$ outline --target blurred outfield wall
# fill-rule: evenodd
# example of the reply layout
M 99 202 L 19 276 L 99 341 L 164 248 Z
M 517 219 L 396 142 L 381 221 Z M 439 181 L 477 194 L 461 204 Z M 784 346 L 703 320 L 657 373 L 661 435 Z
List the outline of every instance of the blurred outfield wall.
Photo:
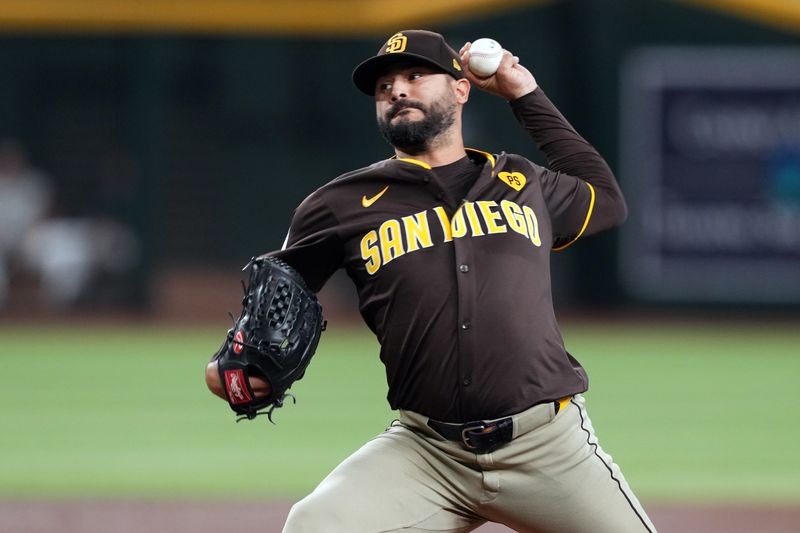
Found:
M 372 103 L 352 87 L 349 77 L 353 66 L 373 53 L 388 33 L 376 31 L 370 36 L 289 37 L 261 34 L 110 31 L 29 31 L 0 27 L 0 137 L 18 138 L 30 149 L 33 162 L 50 175 L 55 185 L 58 213 L 69 216 L 92 214 L 114 217 L 131 226 L 142 241 L 142 263 L 130 279 L 132 302 L 145 305 L 152 299 L 155 276 L 187 266 L 237 270 L 253 254 L 280 247 L 293 209 L 310 191 L 340 174 L 388 156 L 392 152 L 376 131 Z M 652 0 L 620 0 L 613 2 L 574 0 L 513 6 L 490 15 L 415 25 L 443 32 L 454 46 L 481 36 L 493 36 L 531 68 L 544 89 L 576 127 L 607 157 L 624 186 L 637 178 L 619 172 L 620 65 L 632 50 L 650 45 L 735 46 L 796 45 L 798 33 L 683 3 Z M 618 279 L 617 233 L 594 237 L 554 258 L 554 278 L 561 299 L 579 307 L 630 302 Z M 502 101 L 474 92 L 465 121 L 466 144 L 486 150 L 518 152 L 542 161 Z

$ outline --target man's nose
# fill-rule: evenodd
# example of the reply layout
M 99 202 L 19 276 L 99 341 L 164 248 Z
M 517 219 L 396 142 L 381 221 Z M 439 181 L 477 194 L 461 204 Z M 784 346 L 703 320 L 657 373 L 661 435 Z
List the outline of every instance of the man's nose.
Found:
M 407 86 L 403 81 L 396 80 L 392 85 L 391 97 L 392 101 L 396 101 L 402 98 L 408 98 L 408 93 Z

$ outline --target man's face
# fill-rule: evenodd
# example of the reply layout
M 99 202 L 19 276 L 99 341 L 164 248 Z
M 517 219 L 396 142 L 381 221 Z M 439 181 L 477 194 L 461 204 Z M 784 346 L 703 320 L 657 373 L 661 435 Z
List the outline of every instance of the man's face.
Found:
M 428 150 L 432 140 L 450 128 L 455 122 L 457 104 L 455 95 L 451 82 L 453 78 L 447 74 L 433 68 L 421 65 L 402 64 L 392 68 L 377 80 L 375 93 L 377 120 L 380 132 L 390 144 L 410 154 L 416 154 Z

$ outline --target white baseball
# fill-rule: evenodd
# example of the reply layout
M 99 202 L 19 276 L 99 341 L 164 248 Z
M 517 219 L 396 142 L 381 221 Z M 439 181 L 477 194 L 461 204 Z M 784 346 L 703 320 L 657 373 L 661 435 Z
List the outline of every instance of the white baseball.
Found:
M 503 47 L 496 41 L 489 38 L 481 38 L 474 41 L 470 48 L 469 70 L 479 78 L 487 78 L 495 74 L 500 64 L 503 54 Z

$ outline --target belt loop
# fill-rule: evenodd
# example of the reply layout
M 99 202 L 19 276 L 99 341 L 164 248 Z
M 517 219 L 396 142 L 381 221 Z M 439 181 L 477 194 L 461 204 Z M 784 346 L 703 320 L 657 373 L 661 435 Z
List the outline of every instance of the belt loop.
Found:
M 554 402 L 555 406 L 555 415 L 557 415 L 562 409 L 568 405 L 572 398 L 572 396 L 566 396 L 566 397 L 559 399 Z

